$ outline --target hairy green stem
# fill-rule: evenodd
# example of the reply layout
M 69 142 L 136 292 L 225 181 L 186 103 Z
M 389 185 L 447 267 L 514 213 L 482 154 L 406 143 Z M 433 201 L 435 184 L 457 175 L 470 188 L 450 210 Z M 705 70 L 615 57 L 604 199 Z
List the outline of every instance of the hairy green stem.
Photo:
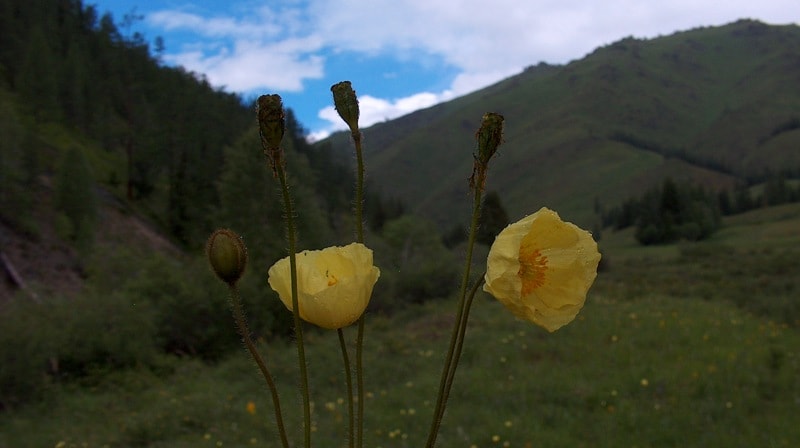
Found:
M 311 418 L 307 367 L 303 339 L 302 323 L 299 312 L 296 253 L 296 227 L 294 221 L 294 212 L 285 170 L 281 164 L 276 164 L 277 172 L 281 187 L 284 204 L 289 252 L 293 315 L 301 382 L 301 389 L 304 413 L 304 439 L 306 448 L 311 448 Z
M 478 289 L 484 282 L 484 274 L 477 280 L 471 289 L 464 307 L 463 316 L 459 327 L 456 347 L 453 356 L 453 361 L 449 372 L 444 391 L 443 402 L 440 419 L 443 417 L 444 409 L 446 405 L 453 382 L 463 347 L 464 339 L 469 315 L 474 297 Z
M 356 344 L 356 377 L 357 399 L 357 448 L 363 448 L 364 411 L 363 359 L 363 343 L 365 327 L 365 318 L 363 314 L 358 320 L 358 324 Z M 364 176 L 364 169 L 362 145 L 362 137 L 360 131 L 356 130 L 351 132 L 354 143 L 357 163 L 354 211 L 356 228 L 356 237 L 358 243 L 364 243 L 363 219 L 363 198 Z
M 474 188 L 474 200 L 467 249 L 465 265 L 459 292 L 459 298 L 458 309 L 449 346 L 442 373 L 436 404 L 434 408 L 432 420 L 426 447 L 433 448 L 435 444 L 441 424 L 446 406 L 447 398 L 452 381 L 458 361 L 455 357 L 456 351 L 459 344 L 459 335 L 462 335 L 462 325 L 465 329 L 468 312 L 468 303 L 471 304 L 471 300 L 467 303 L 467 288 L 469 281 L 473 252 L 480 216 L 480 208 L 483 189 L 482 182 L 477 182 Z
M 364 405 L 363 364 L 363 349 L 364 327 L 364 316 L 362 315 L 358 321 L 358 328 L 356 346 L 356 370 L 357 392 L 357 416 L 358 420 L 357 435 L 357 444 L 358 448 L 363 448 Z
M 363 219 L 363 195 L 364 173 L 364 169 L 361 134 L 359 130 L 352 132 L 352 137 L 354 141 L 357 163 L 357 173 L 355 197 L 355 216 L 356 224 L 357 242 L 364 244 Z
M 229 286 L 231 295 L 231 299 L 232 310 L 237 329 L 246 347 L 255 361 L 266 381 L 270 391 L 274 407 L 275 413 L 276 424 L 278 428 L 283 448 L 288 448 L 289 445 L 283 421 L 281 407 L 276 385 L 262 357 L 258 352 L 252 339 L 250 333 L 246 320 L 240 296 L 240 292 L 238 288 L 234 283 Z
M 349 417 L 348 444 L 349 448 L 354 448 L 355 439 L 354 436 L 354 412 L 353 393 L 351 372 L 349 359 L 343 330 L 340 327 L 337 331 L 343 358 L 348 396 L 348 413 Z

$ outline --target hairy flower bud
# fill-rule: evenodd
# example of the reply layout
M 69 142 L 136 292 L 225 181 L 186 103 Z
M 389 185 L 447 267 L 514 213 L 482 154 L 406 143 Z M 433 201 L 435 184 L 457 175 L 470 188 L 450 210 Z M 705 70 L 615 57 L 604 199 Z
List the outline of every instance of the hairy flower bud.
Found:
M 278 176 L 278 168 L 284 165 L 283 151 L 281 148 L 281 142 L 285 132 L 285 116 L 281 97 L 276 94 L 260 96 L 257 101 L 257 114 L 262 145 L 264 153 L 270 163 L 274 176 Z
M 497 150 L 502 141 L 503 127 L 504 117 L 499 114 L 490 112 L 483 115 L 481 126 L 475 135 L 478 142 L 478 153 L 477 157 L 480 163 L 486 165 Z
M 258 98 L 257 105 L 257 113 L 262 143 L 266 150 L 280 147 L 285 130 L 285 117 L 281 97 L 275 93 L 271 95 L 263 95 Z
M 504 117 L 500 114 L 488 112 L 483 115 L 481 126 L 476 133 L 476 139 L 478 142 L 478 147 L 477 154 L 474 154 L 474 165 L 472 175 L 469 180 L 471 189 L 476 189 L 483 190 L 485 187 L 486 174 L 488 169 L 488 163 L 503 140 L 503 127 Z
M 212 233 L 207 242 L 206 248 L 207 256 L 213 271 L 220 280 L 230 285 L 235 284 L 241 277 L 245 270 L 247 259 L 247 250 L 240 236 L 234 232 L 227 229 L 218 229 Z
M 356 93 L 353 89 L 350 81 L 342 81 L 332 86 L 331 90 L 333 94 L 334 104 L 339 115 L 349 127 L 352 133 L 358 133 L 359 108 Z

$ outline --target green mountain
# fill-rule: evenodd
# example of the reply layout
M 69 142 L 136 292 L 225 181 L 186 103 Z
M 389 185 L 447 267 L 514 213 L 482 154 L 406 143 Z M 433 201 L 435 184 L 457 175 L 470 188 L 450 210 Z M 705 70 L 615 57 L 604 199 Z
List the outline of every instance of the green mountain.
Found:
M 776 171 L 795 178 L 800 172 L 800 49 L 800 26 L 773 26 L 745 19 L 719 27 L 700 28 L 648 40 L 629 37 L 598 49 L 582 59 L 558 66 L 541 63 L 483 90 L 371 127 L 365 131 L 367 173 L 383 193 L 405 200 L 410 210 L 431 218 L 444 227 L 465 222 L 468 211 L 467 180 L 471 172 L 474 136 L 484 112 L 499 112 L 506 117 L 505 143 L 492 163 L 487 188 L 498 192 L 513 220 L 544 206 L 554 208 L 567 218 L 584 225 L 593 224 L 595 205 L 614 206 L 669 177 L 681 182 L 690 181 L 712 188 L 729 188 L 740 182 L 752 184 Z M 335 134 L 327 140 L 336 149 L 349 150 L 348 135 Z

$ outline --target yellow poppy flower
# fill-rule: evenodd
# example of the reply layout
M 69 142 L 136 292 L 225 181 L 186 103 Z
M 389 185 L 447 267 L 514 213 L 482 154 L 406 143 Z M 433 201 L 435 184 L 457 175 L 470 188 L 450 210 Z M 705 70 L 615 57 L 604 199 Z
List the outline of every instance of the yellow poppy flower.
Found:
M 571 223 L 562 221 L 556 213 L 546 208 L 542 209 L 507 227 L 496 237 L 488 256 L 484 290 L 492 295 L 517 316 L 535 323 L 552 332 L 572 321 L 583 306 L 587 292 L 595 278 L 600 255 L 590 233 Z
M 373 251 L 362 244 L 354 243 L 343 247 L 330 247 L 322 250 L 304 251 L 296 254 L 299 314 L 302 319 L 326 329 L 338 329 L 354 323 L 364 312 L 369 302 L 373 287 L 380 275 L 379 269 L 373 265 Z M 286 257 L 275 263 L 268 271 L 268 281 L 272 289 L 276 291 L 286 307 L 292 311 L 292 296 L 289 258 Z

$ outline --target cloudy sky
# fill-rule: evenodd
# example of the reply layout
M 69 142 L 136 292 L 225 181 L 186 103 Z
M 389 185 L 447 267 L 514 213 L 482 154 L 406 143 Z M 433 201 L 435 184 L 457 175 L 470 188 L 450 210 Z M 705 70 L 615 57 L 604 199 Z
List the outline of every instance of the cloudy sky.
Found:
M 800 24 L 800 2 L 794 0 L 362 0 L 86 0 L 101 12 L 111 12 L 118 24 L 131 12 L 143 18 L 129 28 L 119 26 L 122 33 L 142 32 L 150 43 L 159 35 L 165 41 L 164 62 L 205 74 L 211 83 L 248 98 L 265 93 L 279 93 L 313 136 L 319 137 L 343 127 L 331 106 L 330 85 L 342 80 L 351 80 L 360 98 L 362 126 L 409 113 L 492 84 L 538 62 L 561 64 L 581 58 L 595 48 L 628 36 L 650 38 L 700 26 L 721 25 L 743 18 L 753 18 L 772 24 Z

